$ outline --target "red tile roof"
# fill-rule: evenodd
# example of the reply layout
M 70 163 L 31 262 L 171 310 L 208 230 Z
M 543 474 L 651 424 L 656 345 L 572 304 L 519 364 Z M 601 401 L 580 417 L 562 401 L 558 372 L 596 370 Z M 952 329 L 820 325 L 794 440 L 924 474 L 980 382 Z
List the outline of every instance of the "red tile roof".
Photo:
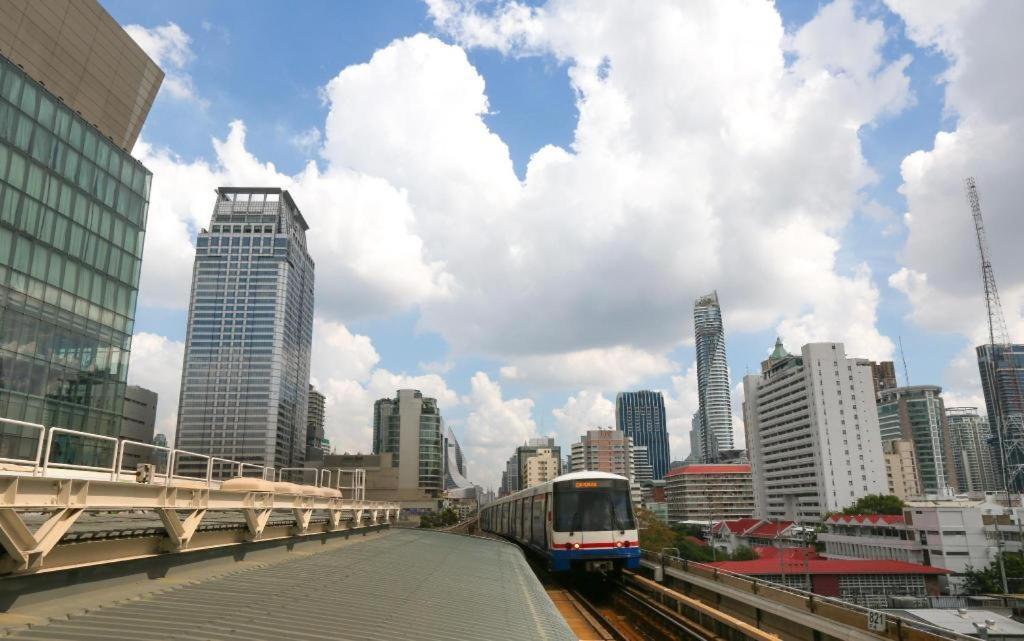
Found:
M 782 521 L 778 522 L 766 521 L 751 530 L 744 532 L 744 536 L 772 538 L 780 535 L 790 528 L 795 523 L 791 521 Z
M 786 562 L 795 561 L 803 563 L 804 559 L 823 559 L 812 545 L 808 547 L 792 548 L 783 548 L 783 552 Z M 779 559 L 779 548 L 770 546 L 755 546 L 754 549 L 760 559 Z
M 686 535 L 684 538 L 694 544 L 698 546 L 705 547 L 708 545 L 707 542 L 702 539 L 695 536 L 690 535 Z
M 712 532 L 719 532 L 724 527 L 734 534 L 741 534 L 763 522 L 759 519 L 753 518 L 743 518 L 732 520 L 715 522 L 712 528 Z
M 666 478 L 674 476 L 683 475 L 714 474 L 751 474 L 751 467 L 749 464 L 689 464 L 671 470 L 666 474 Z
M 818 575 L 868 574 L 872 575 L 889 574 L 936 575 L 951 574 L 950 570 L 894 560 L 842 559 L 816 559 L 788 561 L 781 565 L 777 555 L 776 558 L 766 558 L 750 561 L 726 561 L 710 563 L 708 565 L 739 574 L 754 575 L 780 575 L 783 569 L 788 573 L 806 573 Z
M 888 525 L 905 523 L 903 515 L 855 515 L 835 514 L 828 517 L 828 523 L 856 523 L 860 524 L 869 523 L 873 525 L 883 523 Z

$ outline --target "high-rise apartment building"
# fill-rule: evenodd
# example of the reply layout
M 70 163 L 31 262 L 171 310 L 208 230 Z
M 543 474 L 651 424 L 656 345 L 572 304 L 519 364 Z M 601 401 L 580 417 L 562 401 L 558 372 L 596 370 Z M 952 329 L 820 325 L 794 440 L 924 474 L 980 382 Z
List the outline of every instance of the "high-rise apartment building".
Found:
M 945 409 L 953 462 L 960 492 L 990 492 L 1002 489 L 998 459 L 998 450 L 993 440 L 988 421 L 982 416 L 975 407 L 954 407 Z
M 177 447 L 188 451 L 277 468 L 302 466 L 305 458 L 314 298 L 314 264 L 306 248 L 307 223 L 289 193 L 281 188 L 218 188 L 210 226 L 198 234 L 192 283 L 178 416 Z
M 882 443 L 888 486 L 888 493 L 904 500 L 911 497 L 917 497 L 922 494 L 913 440 L 893 439 Z
M 665 490 L 668 507 L 668 519 L 670 523 L 680 523 L 686 521 L 699 521 L 706 522 L 753 517 L 755 510 L 750 464 L 689 464 L 669 471 L 665 479 Z
M 633 479 L 632 460 L 632 443 L 628 436 L 618 430 L 589 430 L 581 436 L 579 441 L 571 445 L 572 457 L 572 471 L 597 471 L 621 475 L 629 479 Z
M 790 355 L 778 341 L 775 350 L 762 365 L 762 373 L 744 376 L 744 419 L 752 471 L 757 517 L 819 523 L 826 513 L 841 510 L 867 494 L 884 494 L 888 491 L 870 366 L 867 360 L 847 358 L 842 343 L 813 343 L 803 346 L 799 355 Z
M 648 450 L 646 446 L 640 446 L 634 445 L 632 448 L 633 461 L 632 468 L 634 479 L 637 484 L 642 484 L 653 480 L 653 469 L 650 463 Z
M 121 425 L 152 174 L 129 154 L 164 74 L 95 1 L 74 2 L 0 2 L 0 416 L 117 437 Z M 94 452 L 98 460 L 111 460 L 93 440 L 89 446 L 63 435 L 55 440 L 51 459 L 89 464 L 86 452 Z M 6 427 L 1 430 L 7 456 L 34 456 L 36 432 Z
M 958 488 L 949 434 L 946 424 L 945 411 L 940 387 L 931 385 L 914 386 L 884 389 L 879 393 L 877 406 L 879 427 L 883 442 L 897 439 L 910 440 L 914 445 L 916 462 L 922 491 L 927 494 L 945 493 L 948 488 Z
M 892 361 L 873 362 L 873 360 L 870 364 L 876 397 L 883 391 L 893 389 L 898 387 L 894 364 Z
M 311 384 L 308 393 L 306 443 L 306 453 L 305 458 L 306 462 L 321 461 L 327 452 L 325 437 L 326 397 Z
M 616 398 L 616 429 L 632 440 L 633 445 L 647 448 L 654 479 L 662 479 L 669 469 L 670 454 L 667 430 L 667 423 L 663 396 L 660 392 L 646 391 L 620 392 Z
M 1006 466 L 1006 481 L 1012 491 L 1024 492 L 1024 452 L 1014 443 L 1024 443 L 1024 344 L 998 345 L 985 344 L 977 347 L 976 351 L 989 424 L 994 437 L 997 437 L 997 452 L 1001 449 L 1003 454 L 997 454 L 996 461 L 1000 468 L 997 477 L 1002 479 L 1003 474 L 1001 470 L 1004 457 Z
M 443 433 L 443 421 L 436 399 L 423 396 L 419 390 L 399 389 L 394 399 L 379 399 L 374 406 L 374 454 L 391 453 L 391 465 L 398 468 L 398 487 L 404 490 L 415 489 L 431 498 L 439 498 L 444 488 Z
M 529 439 L 527 443 L 521 446 L 517 447 L 515 456 L 516 462 L 516 469 L 515 478 L 517 485 L 517 490 L 526 489 L 527 475 L 527 463 L 530 458 L 537 456 L 542 452 L 549 454 L 556 459 L 556 476 L 562 473 L 561 464 L 561 448 L 555 442 L 553 438 L 545 437 L 535 437 Z
M 730 389 L 723 320 L 717 292 L 713 292 L 697 299 L 694 304 L 694 325 L 700 423 L 698 427 L 702 462 L 718 462 L 718 451 L 733 449 L 733 440 Z
M 525 481 L 523 489 L 529 488 L 554 479 L 559 474 L 560 464 L 559 460 L 549 448 L 543 448 L 538 450 L 536 454 L 528 458 L 526 462 L 525 473 Z

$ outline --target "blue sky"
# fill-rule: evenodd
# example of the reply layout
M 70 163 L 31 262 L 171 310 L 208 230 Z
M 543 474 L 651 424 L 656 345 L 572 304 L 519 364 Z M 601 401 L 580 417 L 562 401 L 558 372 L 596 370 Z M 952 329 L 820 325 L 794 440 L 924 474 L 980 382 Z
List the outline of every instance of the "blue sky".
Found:
M 507 145 L 516 177 L 523 181 L 531 156 L 547 144 L 573 150 L 580 109 L 580 94 L 569 73 L 581 60 L 555 46 L 506 50 L 474 42 L 464 33 L 437 24 L 425 4 L 408 1 L 294 3 L 286 6 L 264 0 L 242 4 L 197 2 L 144 3 L 127 0 L 104 0 L 103 4 L 119 23 L 153 29 L 173 22 L 188 36 L 189 61 L 170 72 L 189 76 L 195 99 L 183 99 L 161 92 L 142 133 L 145 141 L 185 164 L 201 159 L 217 163 L 210 139 L 226 140 L 232 120 L 245 121 L 245 150 L 283 175 L 298 175 L 312 158 L 323 171 L 332 162 L 294 139 L 313 129 L 322 134 L 333 107 L 323 88 L 346 67 L 364 63 L 395 40 L 421 33 L 464 48 L 470 64 L 484 79 L 489 109 L 482 122 Z M 874 213 L 856 205 L 833 236 L 836 240 L 835 274 L 851 279 L 860 264 L 867 264 L 879 298 L 875 309 L 878 335 L 902 340 L 913 383 L 945 383 L 949 364 L 967 343 L 962 332 L 924 328 L 906 319 L 914 307 L 905 293 L 890 286 L 887 279 L 907 264 L 903 257 L 909 232 L 901 217 L 909 205 L 901 192 L 900 163 L 916 150 L 931 150 L 936 132 L 956 129 L 957 117 L 945 103 L 945 85 L 939 79 L 949 66 L 949 58 L 933 46 L 923 46 L 907 38 L 904 19 L 879 2 L 854 3 L 855 18 L 884 26 L 883 65 L 911 56 L 903 73 L 909 81 L 909 101 L 894 114 L 880 108 L 858 131 L 861 152 L 878 180 L 854 192 Z M 537 431 L 549 432 L 557 422 L 552 413 L 582 388 L 504 375 L 500 370 L 518 356 L 501 350 L 455 346 L 434 316 L 425 320 L 423 306 L 414 306 L 365 317 L 332 317 L 355 335 L 367 336 L 380 357 L 376 367 L 411 376 L 424 374 L 423 363 L 452 361 L 442 377 L 457 396 L 472 395 L 471 380 L 478 371 L 500 383 L 503 399 L 532 398 Z M 754 371 L 773 343 L 785 315 L 739 331 L 730 331 L 731 290 L 720 291 L 725 306 L 728 353 L 734 385 L 745 371 Z M 186 311 L 182 305 L 142 305 L 137 312 L 136 332 L 157 335 L 177 343 L 184 339 Z M 684 343 L 692 333 L 692 321 L 679 317 L 677 343 L 660 353 L 679 367 L 632 381 L 630 386 L 673 389 L 672 375 L 684 376 L 693 358 L 693 349 Z M 787 34 L 793 35 L 829 5 L 786 0 L 775 3 Z M 461 402 L 445 413 L 464 432 L 469 414 L 486 415 L 472 402 Z M 683 299 L 678 306 L 688 306 L 694 291 L 683 287 L 661 295 Z M 956 380 L 961 396 L 975 393 L 969 381 Z M 779 282 L 778 288 L 799 288 L 797 283 Z M 616 389 L 597 389 L 611 400 Z M 786 52 L 787 63 L 792 65 L 797 53 Z M 875 81 L 882 73 L 876 68 L 868 80 Z M 523 311 L 544 314 L 543 308 Z M 198 220 L 206 211 L 191 213 Z

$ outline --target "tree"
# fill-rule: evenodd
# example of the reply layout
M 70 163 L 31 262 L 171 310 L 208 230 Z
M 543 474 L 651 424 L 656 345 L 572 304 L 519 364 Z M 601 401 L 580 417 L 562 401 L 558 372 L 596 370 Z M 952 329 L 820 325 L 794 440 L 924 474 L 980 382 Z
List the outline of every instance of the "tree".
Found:
M 741 545 L 732 553 L 730 560 L 737 561 L 742 561 L 757 560 L 759 557 L 757 553 L 749 546 Z
M 964 573 L 965 580 L 964 589 L 968 594 L 1003 594 L 1002 579 L 999 567 L 999 560 L 995 559 L 989 566 L 979 569 L 968 566 Z M 1024 577 L 1024 561 L 1019 554 L 1010 554 L 1003 552 L 1002 557 L 1008 584 L 1011 592 L 1015 592 L 1020 589 L 1021 577 Z
M 640 548 L 659 554 L 664 548 L 675 547 L 675 533 L 650 510 L 643 508 L 637 508 L 636 515 L 638 526 Z
M 902 515 L 903 511 L 904 503 L 899 497 L 892 495 L 874 494 L 876 495 L 867 495 L 860 498 L 851 506 L 843 510 L 843 514 L 850 515 L 868 514 L 891 515 Z

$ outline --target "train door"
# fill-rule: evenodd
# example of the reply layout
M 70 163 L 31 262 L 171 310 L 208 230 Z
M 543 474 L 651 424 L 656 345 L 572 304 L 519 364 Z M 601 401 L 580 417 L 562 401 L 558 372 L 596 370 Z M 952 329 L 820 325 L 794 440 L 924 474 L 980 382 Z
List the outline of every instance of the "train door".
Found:
M 524 539 L 528 542 L 532 542 L 532 510 L 533 496 L 524 499 L 523 514 L 523 519 Z
M 537 537 L 539 546 L 546 549 L 547 545 L 546 511 L 547 499 L 547 494 L 542 494 L 535 497 L 534 520 L 534 532 Z

